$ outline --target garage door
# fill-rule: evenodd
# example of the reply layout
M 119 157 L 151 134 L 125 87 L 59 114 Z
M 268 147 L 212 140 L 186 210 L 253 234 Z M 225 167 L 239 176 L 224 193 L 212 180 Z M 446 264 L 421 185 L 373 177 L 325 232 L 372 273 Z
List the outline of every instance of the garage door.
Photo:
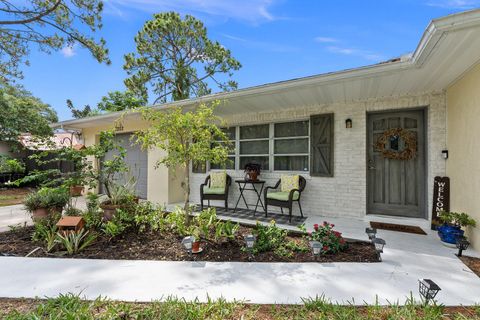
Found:
M 139 145 L 132 144 L 130 140 L 131 134 L 117 134 L 115 137 L 115 142 L 126 150 L 126 154 L 125 161 L 130 170 L 130 174 L 134 176 L 137 180 L 136 189 L 136 194 L 139 198 L 146 199 L 147 197 L 147 183 L 148 165 L 147 160 L 148 160 L 146 151 L 142 151 Z M 105 156 L 105 160 L 111 160 L 116 151 L 109 151 Z M 121 183 L 122 177 L 117 177 Z

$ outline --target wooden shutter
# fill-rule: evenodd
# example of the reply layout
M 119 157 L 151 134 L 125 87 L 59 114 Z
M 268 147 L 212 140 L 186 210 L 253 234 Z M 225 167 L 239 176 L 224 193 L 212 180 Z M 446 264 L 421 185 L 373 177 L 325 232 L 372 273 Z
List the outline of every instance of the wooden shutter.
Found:
M 333 144 L 334 138 L 334 117 L 333 113 L 328 114 L 312 115 L 310 121 L 311 153 L 311 157 L 310 176 L 333 177 L 334 153 L 334 148 Z

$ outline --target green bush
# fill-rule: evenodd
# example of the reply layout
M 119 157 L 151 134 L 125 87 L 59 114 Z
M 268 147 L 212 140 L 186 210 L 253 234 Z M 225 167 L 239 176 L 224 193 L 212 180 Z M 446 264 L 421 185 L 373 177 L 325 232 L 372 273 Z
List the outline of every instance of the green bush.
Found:
M 476 221 L 467 214 L 465 213 L 449 212 L 443 211 L 439 213 L 439 219 L 444 223 L 455 226 L 459 227 L 463 227 L 470 226 L 475 227 L 476 225 Z
M 266 226 L 258 222 L 257 223 L 254 232 L 256 236 L 256 239 L 253 251 L 254 254 L 270 251 L 275 251 L 283 256 L 284 251 L 282 247 L 286 244 L 286 239 L 288 232 L 284 229 L 278 228 L 274 220 L 272 220 L 269 225 Z
M 62 208 L 68 203 L 69 199 L 69 193 L 67 189 L 63 188 L 45 188 L 38 189 L 38 191 L 28 194 L 24 200 L 24 204 L 27 211 L 32 212 L 37 209 L 42 208 L 48 208 L 46 209 L 55 208 Z
M 61 244 L 66 250 L 68 255 L 72 255 L 77 253 L 83 250 L 94 242 L 97 237 L 97 235 L 89 231 L 85 231 L 85 229 L 75 232 L 57 232 L 57 242 Z
M 45 245 L 45 250 L 50 253 L 55 247 L 58 242 L 57 239 L 57 228 L 55 224 L 37 223 L 34 226 L 34 232 L 32 235 L 32 240 L 34 241 L 43 242 Z
M 311 241 L 319 241 L 322 245 L 321 254 L 335 254 L 346 249 L 348 245 L 345 240 L 342 236 L 340 232 L 333 230 L 334 224 L 331 224 L 326 221 L 324 221 L 322 225 L 314 224 L 314 231 L 310 234 L 309 239 Z
M 25 171 L 25 166 L 23 162 L 17 159 L 14 159 L 7 156 L 0 156 L 0 173 L 24 173 Z

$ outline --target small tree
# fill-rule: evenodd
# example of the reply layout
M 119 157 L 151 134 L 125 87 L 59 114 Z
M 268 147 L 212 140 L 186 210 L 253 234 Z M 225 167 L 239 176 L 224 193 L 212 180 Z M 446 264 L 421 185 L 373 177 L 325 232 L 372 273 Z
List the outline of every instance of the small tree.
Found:
M 222 120 L 214 114 L 214 109 L 218 102 L 214 102 L 210 106 L 202 104 L 193 111 L 183 112 L 181 108 L 175 108 L 171 110 L 157 110 L 150 108 L 146 108 L 142 110 L 143 118 L 150 123 L 148 129 L 136 133 L 137 142 L 145 149 L 157 148 L 166 151 L 166 156 L 157 161 L 157 166 L 164 165 L 169 168 L 176 168 L 180 166 L 184 171 L 185 177 L 182 186 L 184 190 L 184 209 L 187 216 L 187 222 L 190 223 L 189 207 L 190 187 L 190 167 L 193 162 L 202 162 L 209 161 L 220 164 L 227 160 L 228 150 L 228 139 L 226 135 L 217 125 Z

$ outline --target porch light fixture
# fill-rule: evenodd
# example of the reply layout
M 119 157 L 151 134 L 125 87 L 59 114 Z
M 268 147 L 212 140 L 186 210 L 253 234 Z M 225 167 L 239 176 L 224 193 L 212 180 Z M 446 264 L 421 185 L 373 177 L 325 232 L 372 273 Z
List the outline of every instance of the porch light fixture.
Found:
M 425 301 L 425 305 L 426 303 L 427 305 L 430 300 L 434 299 L 437 294 L 441 289 L 435 282 L 429 279 L 419 279 L 419 292 L 422 297 Z
M 379 261 L 382 261 L 381 257 L 381 253 L 383 253 L 383 247 L 384 247 L 386 243 L 385 240 L 384 240 L 380 238 L 373 238 L 372 241 L 375 247 Z
M 442 150 L 442 156 L 445 160 L 448 159 L 449 155 L 449 154 L 448 150 Z
M 353 127 L 353 124 L 352 119 L 349 118 L 345 120 L 345 125 L 347 129 L 349 129 Z
M 461 238 L 457 240 L 456 245 L 456 246 L 459 250 L 457 254 L 458 257 L 461 257 L 462 255 L 463 250 L 466 250 L 469 246 L 470 242 L 465 238 Z
M 311 244 L 312 252 L 315 259 L 316 260 L 320 254 L 322 246 L 322 244 L 320 242 L 316 241 L 312 241 Z
M 249 253 L 249 260 L 252 261 L 253 259 L 253 249 L 255 242 L 256 238 L 254 235 L 250 234 L 249 234 L 245 236 L 244 237 L 244 238 L 247 249 Z
M 367 234 L 370 240 L 374 239 L 375 237 L 376 239 L 376 235 L 377 231 L 376 228 L 372 228 L 368 227 L 365 230 L 365 231 Z

